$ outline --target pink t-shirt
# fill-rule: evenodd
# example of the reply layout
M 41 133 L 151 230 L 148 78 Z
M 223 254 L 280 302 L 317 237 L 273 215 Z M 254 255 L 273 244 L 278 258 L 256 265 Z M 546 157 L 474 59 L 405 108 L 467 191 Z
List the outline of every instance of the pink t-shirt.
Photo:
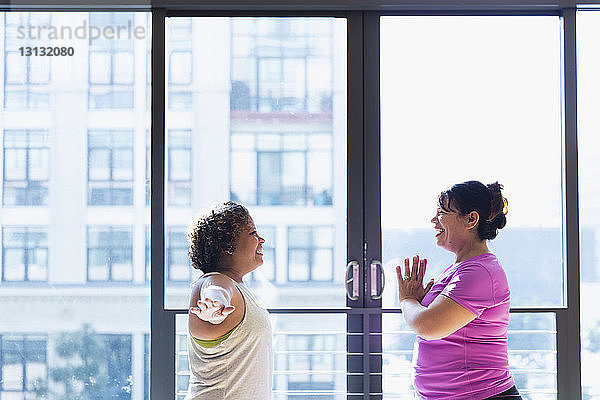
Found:
M 448 267 L 435 281 L 432 288 L 423 299 L 422 305 L 427 307 L 440 294 L 447 296 L 477 316 L 473 321 L 443 339 L 435 340 L 426 340 L 418 336 L 416 342 L 416 356 L 414 362 L 415 373 L 414 386 L 421 397 L 428 400 L 438 399 L 451 400 L 478 400 L 487 398 L 511 388 L 514 382 L 508 368 L 507 345 L 507 332 L 510 303 L 510 292 L 505 274 L 496 257 L 490 253 L 485 253 Z

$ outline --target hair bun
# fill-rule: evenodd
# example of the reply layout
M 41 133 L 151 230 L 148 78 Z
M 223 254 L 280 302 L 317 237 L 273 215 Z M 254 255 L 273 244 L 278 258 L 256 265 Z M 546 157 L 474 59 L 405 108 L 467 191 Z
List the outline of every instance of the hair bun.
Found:
M 494 228 L 499 229 L 503 228 L 506 224 L 506 215 L 508 212 L 508 201 L 502 194 L 503 185 L 496 181 L 496 182 L 486 185 L 491 195 L 490 209 L 490 213 L 488 219 Z

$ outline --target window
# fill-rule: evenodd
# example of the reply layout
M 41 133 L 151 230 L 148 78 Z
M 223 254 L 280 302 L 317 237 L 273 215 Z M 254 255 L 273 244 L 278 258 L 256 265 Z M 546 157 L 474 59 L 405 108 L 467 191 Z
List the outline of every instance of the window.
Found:
M 188 255 L 188 241 L 184 227 L 169 227 L 167 233 L 167 239 L 166 243 L 167 249 L 167 267 L 168 275 L 167 279 L 172 282 L 177 281 L 183 282 L 187 285 L 191 278 L 192 269 Z
M 296 226 L 288 228 L 288 279 L 290 282 L 299 281 L 301 282 L 314 281 L 332 282 L 333 278 L 333 228 L 328 226 Z
M 46 230 L 42 228 L 28 227 L 4 227 L 2 230 L 2 280 L 6 282 L 22 282 L 45 281 L 48 279 L 48 247 Z
M 232 22 L 232 58 L 230 107 L 232 111 L 269 112 L 287 112 L 332 113 L 333 69 L 333 37 L 334 25 L 327 19 L 279 18 L 275 19 L 265 18 L 260 19 L 234 18 Z
M 127 400 L 131 399 L 131 390 L 133 383 L 131 378 L 132 374 L 132 341 L 131 335 L 123 334 L 100 334 L 99 339 L 105 350 L 106 358 L 105 365 L 101 366 L 101 375 L 106 376 L 105 390 L 102 390 L 105 398 L 123 400 Z
M 133 132 L 126 130 L 90 130 L 88 136 L 88 205 L 133 205 Z
M 168 103 L 169 109 L 176 110 L 192 110 L 192 95 L 191 86 L 193 82 L 192 37 L 192 18 L 177 18 L 172 20 L 168 27 L 169 54 L 167 63 L 168 73 Z
M 50 81 L 51 69 L 51 57 L 31 57 L 21 56 L 19 47 L 42 47 L 49 44 L 47 37 L 36 28 L 51 25 L 51 13 L 8 12 L 10 13 L 3 13 L 5 26 L 4 43 L 5 77 L 4 84 L 4 106 L 8 109 L 43 109 L 49 106 L 49 92 L 48 85 Z M 29 26 L 33 28 L 31 30 L 23 29 Z
M 4 130 L 3 150 L 4 154 L 3 205 L 8 206 L 34 206 L 47 205 L 48 193 L 49 159 L 49 152 L 47 132 L 40 130 Z
M 18 335 L 6 334 L 0 336 L 0 399 L 7 399 L 22 400 L 36 398 L 38 393 L 43 393 L 47 383 L 47 340 L 44 336 L 28 335 Z
M 131 227 L 104 226 L 106 227 L 93 226 L 88 228 L 88 236 L 87 277 L 88 281 L 131 281 L 133 273 L 132 245 L 133 244 Z
M 597 132 L 600 122 L 597 110 L 600 103 L 600 85 L 599 76 L 600 58 L 598 52 L 600 29 L 600 12 L 590 10 L 577 12 L 577 54 L 578 102 L 577 107 L 579 119 L 578 128 L 579 206 L 580 250 L 580 294 L 581 316 L 581 367 L 583 400 L 594 400 L 600 398 L 600 315 L 600 247 L 600 184 L 598 179 L 600 175 L 600 139 Z
M 332 135 L 325 132 L 287 134 L 271 133 L 233 133 L 231 137 L 231 199 L 246 204 L 266 206 L 273 205 L 320 206 L 329 206 L 333 204 L 333 162 Z
M 257 226 L 258 234 L 265 239 L 265 243 L 263 245 L 263 265 L 258 269 L 252 272 L 249 277 L 248 281 L 252 282 L 269 281 L 274 283 L 276 280 L 276 250 L 277 246 L 276 237 L 276 228 L 273 226 Z
M 134 41 L 126 36 L 118 39 L 116 35 L 112 38 L 108 35 L 103 35 L 99 38 L 91 41 L 89 53 L 89 109 L 130 109 L 134 107 Z M 134 25 L 134 13 L 113 12 L 115 13 L 89 13 L 89 25 L 102 30 L 107 27 L 117 32 L 120 28 Z
M 335 354 L 331 350 L 336 348 L 335 341 L 335 336 L 331 335 L 314 334 L 312 335 L 288 335 L 286 339 L 287 344 L 286 349 L 289 352 L 287 356 L 287 366 L 286 370 L 291 372 L 287 377 L 288 391 L 320 391 L 333 390 L 335 387 L 335 380 L 336 362 Z M 314 398 L 311 394 L 307 393 L 306 395 L 294 396 L 294 399 L 309 400 Z M 333 394 L 319 396 L 319 399 L 335 400 L 335 396 Z
M 168 205 L 173 206 L 189 206 L 191 203 L 191 182 L 192 178 L 191 163 L 192 158 L 191 141 L 191 130 L 170 130 L 168 134 L 167 150 L 168 154 L 166 162 L 167 164 L 167 179 Z

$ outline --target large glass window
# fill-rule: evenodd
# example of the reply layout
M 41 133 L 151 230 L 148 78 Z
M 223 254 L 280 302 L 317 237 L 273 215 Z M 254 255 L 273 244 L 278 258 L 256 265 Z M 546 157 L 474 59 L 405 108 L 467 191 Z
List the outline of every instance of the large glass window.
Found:
M 144 77 L 150 40 L 149 12 L 93 12 L 64 10 L 60 12 L 0 12 L 0 32 L 3 38 L 0 53 L 0 106 L 2 205 L 0 212 L 1 255 L 0 276 L 0 400 L 56 399 L 139 400 L 144 398 L 144 337 L 149 337 L 149 297 L 144 265 L 144 227 L 150 224 L 145 203 L 144 147 L 150 127 L 150 112 L 145 103 L 146 93 L 143 78 L 136 87 L 133 77 Z M 42 48 L 51 49 L 73 48 L 72 56 L 41 56 Z M 37 48 L 38 55 L 21 55 L 19 47 Z
M 3 227 L 2 232 L 2 280 L 8 282 L 21 282 L 46 281 L 48 277 L 48 245 L 46 229 L 33 227 Z
M 51 69 L 50 57 L 40 57 L 22 56 L 19 48 L 40 47 L 46 46 L 50 43 L 47 31 L 42 31 L 37 27 L 52 25 L 52 13 L 9 12 L 3 13 L 4 31 L 4 58 L 5 62 L 4 77 L 4 107 L 8 109 L 43 109 L 49 107 L 49 88 Z
M 477 179 L 486 184 L 498 181 L 504 185 L 504 194 L 508 201 L 508 224 L 488 246 L 498 257 L 509 279 L 512 306 L 562 306 L 564 302 L 562 217 L 561 46 L 561 23 L 559 17 L 382 17 L 381 22 L 381 189 L 383 259 L 391 288 L 395 277 L 394 269 L 404 258 L 418 254 L 428 259 L 428 277 L 434 277 L 453 262 L 452 254 L 436 246 L 433 225 L 430 221 L 436 211 L 438 194 L 453 184 Z M 383 304 L 395 305 L 394 292 L 389 290 Z M 531 290 L 531 281 L 536 282 L 537 290 Z
M 262 304 L 273 307 L 300 306 L 343 307 L 345 303 L 343 280 L 346 263 L 346 153 L 347 145 L 346 86 L 346 58 L 347 20 L 339 18 L 199 18 L 167 17 L 166 22 L 165 75 L 167 99 L 166 110 L 165 226 L 188 226 L 196 213 L 228 199 L 248 206 L 255 223 L 267 241 L 264 247 L 264 264 L 246 278 Z M 189 287 L 166 281 L 166 308 L 188 308 Z M 191 112 L 173 103 L 179 91 L 190 92 Z M 295 234 L 301 226 L 303 238 L 291 241 L 289 237 Z M 303 283 L 318 282 L 317 287 Z
M 598 305 L 600 301 L 600 211 L 600 185 L 598 179 L 600 175 L 600 140 L 598 134 L 600 126 L 597 110 L 600 105 L 600 77 L 598 73 L 600 66 L 600 12 L 577 12 L 578 96 L 578 106 L 579 195 L 580 253 L 580 290 L 582 354 L 581 352 L 582 392 L 584 400 L 600 400 L 600 383 L 598 379 L 600 375 L 600 309 Z
M 38 206 L 47 204 L 49 170 L 49 149 L 47 132 L 42 130 L 5 130 L 3 137 L 3 168 L 4 172 L 3 187 L 3 206 Z
M 134 156 L 133 143 L 134 137 L 133 132 L 124 130 L 93 130 L 88 133 L 88 205 L 133 205 L 133 180 L 134 170 L 133 160 Z
M 389 287 L 395 287 L 395 265 L 403 265 L 403 259 L 417 254 L 429 260 L 426 281 L 434 277 L 455 261 L 453 254 L 436 246 L 432 218 L 436 213 L 438 193 L 456 183 L 477 179 L 486 184 L 498 181 L 504 185 L 503 193 L 508 200 L 508 223 L 488 245 L 506 271 L 511 291 L 511 306 L 563 306 L 565 302 L 564 286 L 561 108 L 561 20 L 557 17 L 469 16 L 411 17 L 381 17 L 381 205 L 382 255 Z M 510 367 L 519 391 L 530 399 L 556 399 L 556 341 L 555 318 L 553 314 L 511 314 L 508 338 Z M 384 397 L 407 398 L 412 390 L 412 378 L 404 372 L 410 371 L 411 347 L 415 335 L 400 320 L 384 319 Z M 397 308 L 397 290 L 384 292 L 383 307 Z

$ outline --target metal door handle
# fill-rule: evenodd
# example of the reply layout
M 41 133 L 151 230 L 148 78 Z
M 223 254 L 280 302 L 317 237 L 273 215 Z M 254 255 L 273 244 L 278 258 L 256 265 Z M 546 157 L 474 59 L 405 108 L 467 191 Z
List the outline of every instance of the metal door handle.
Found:
M 347 264 L 346 275 L 346 293 L 349 300 L 355 301 L 359 299 L 359 290 L 360 288 L 359 283 L 360 265 L 357 261 L 353 260 Z
M 385 276 L 384 269 L 380 260 L 372 260 L 370 264 L 370 281 L 371 287 L 370 294 L 372 300 L 377 300 L 382 298 L 383 293 L 385 286 Z M 380 270 L 381 282 L 381 287 L 379 291 L 377 285 L 377 272 L 378 268 Z

